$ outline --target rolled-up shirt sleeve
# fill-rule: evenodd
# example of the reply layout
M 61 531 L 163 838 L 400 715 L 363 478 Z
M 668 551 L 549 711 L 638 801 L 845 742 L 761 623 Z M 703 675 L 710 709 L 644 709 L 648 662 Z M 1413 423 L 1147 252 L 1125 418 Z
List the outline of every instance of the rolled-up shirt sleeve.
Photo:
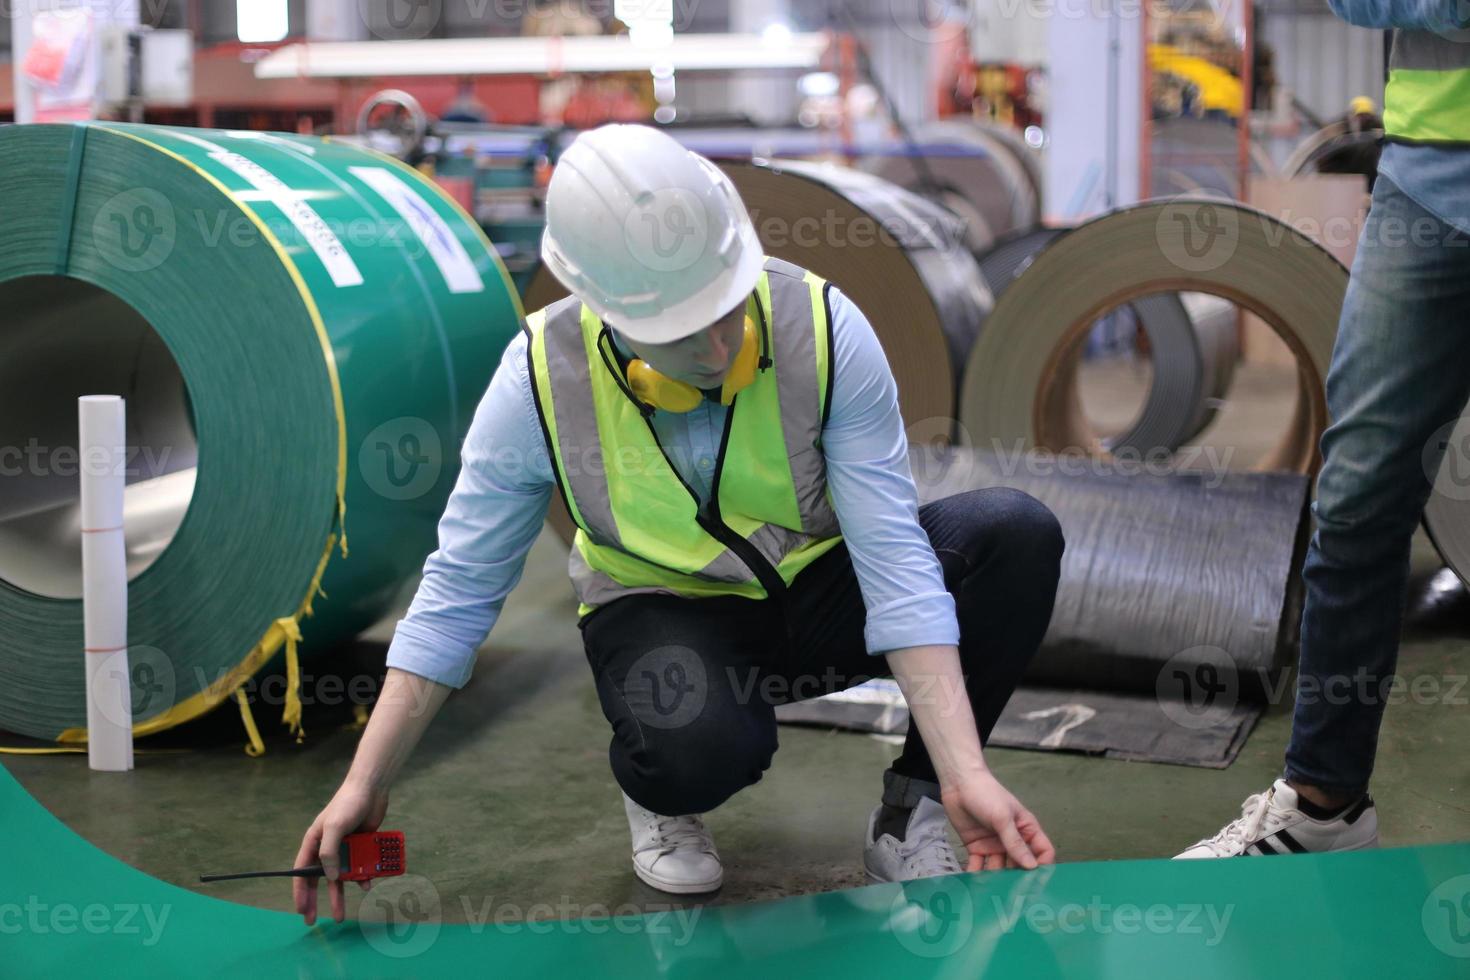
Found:
M 959 631 L 953 598 L 944 587 L 942 570 L 927 536 L 919 524 L 917 498 L 907 454 L 907 438 L 899 408 L 897 387 L 883 351 L 865 315 L 835 287 L 829 287 L 833 329 L 833 384 L 829 416 L 823 435 L 829 491 L 853 564 L 867 612 L 865 642 L 870 655 L 918 645 L 958 644 Z
M 438 527 L 438 548 L 427 558 L 419 586 L 407 614 L 398 622 L 387 656 L 388 665 L 458 689 L 470 679 L 477 650 L 492 629 L 507 596 L 520 579 L 528 553 L 544 522 L 553 486 L 549 462 L 530 387 L 524 334 L 518 334 L 509 346 L 478 408 L 461 450 L 461 470 Z

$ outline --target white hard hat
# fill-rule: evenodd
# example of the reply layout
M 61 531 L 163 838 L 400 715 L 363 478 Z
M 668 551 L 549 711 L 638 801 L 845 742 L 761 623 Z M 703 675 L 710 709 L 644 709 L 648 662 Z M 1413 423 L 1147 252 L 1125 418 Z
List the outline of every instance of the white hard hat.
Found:
M 757 285 L 764 257 L 748 213 L 729 178 L 705 158 L 683 147 L 664 132 L 643 125 L 611 124 L 580 134 L 558 159 L 546 195 L 546 224 L 541 243 L 541 258 L 558 280 L 610 325 L 634 341 L 654 344 L 674 341 L 705 328 L 740 303 Z

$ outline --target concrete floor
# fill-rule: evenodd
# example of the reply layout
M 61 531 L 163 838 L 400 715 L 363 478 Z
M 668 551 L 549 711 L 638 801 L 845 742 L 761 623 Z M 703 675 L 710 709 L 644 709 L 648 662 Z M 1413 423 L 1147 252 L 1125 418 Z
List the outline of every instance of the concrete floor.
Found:
M 620 796 L 606 763 L 607 732 L 583 657 L 561 550 L 543 534 L 467 689 L 454 696 L 429 731 L 394 792 L 386 826 L 407 832 L 410 869 L 426 878 L 414 890 L 436 902 L 444 922 L 559 918 L 676 904 L 633 878 Z M 270 749 L 263 759 L 246 758 L 237 713 L 227 708 L 188 728 L 148 740 L 131 775 L 91 773 L 84 756 L 0 757 L 7 769 L 55 815 L 96 845 L 152 875 L 223 899 L 289 910 L 289 883 L 270 880 L 198 885 L 199 872 L 290 866 L 303 831 L 344 774 L 358 737 L 349 705 L 306 707 L 307 740 L 299 746 L 260 712 Z M 1059 753 L 993 750 L 986 753 L 999 777 L 1038 814 L 1067 862 L 1168 856 L 1236 815 L 1244 796 L 1264 789 L 1278 772 L 1290 722 L 1285 705 L 1267 713 L 1233 766 L 1223 771 L 1112 761 Z M 739 903 L 861 884 L 860 849 L 864 825 L 895 747 L 865 735 L 783 727 L 779 754 L 766 778 L 707 818 L 726 863 L 726 885 L 708 904 Z M 1470 689 L 1470 614 L 1463 595 L 1410 621 L 1400 663 L 1405 679 L 1435 678 L 1440 696 L 1388 710 L 1375 782 L 1385 845 L 1400 845 L 1470 839 Z M 378 677 L 395 614 L 336 662 L 343 675 Z M 1416 542 L 1416 580 L 1421 583 L 1438 567 L 1426 541 Z M 361 898 L 350 889 L 349 912 Z

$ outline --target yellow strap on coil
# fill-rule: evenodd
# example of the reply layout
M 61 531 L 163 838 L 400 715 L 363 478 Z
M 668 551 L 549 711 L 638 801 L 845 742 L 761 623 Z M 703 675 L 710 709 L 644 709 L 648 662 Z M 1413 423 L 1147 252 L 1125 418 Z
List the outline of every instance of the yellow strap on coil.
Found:
M 253 758 L 262 756 L 265 752 L 265 747 L 252 713 L 247 697 L 242 686 L 236 689 L 235 695 L 239 704 L 243 723 L 250 741 L 245 748 L 245 753 Z

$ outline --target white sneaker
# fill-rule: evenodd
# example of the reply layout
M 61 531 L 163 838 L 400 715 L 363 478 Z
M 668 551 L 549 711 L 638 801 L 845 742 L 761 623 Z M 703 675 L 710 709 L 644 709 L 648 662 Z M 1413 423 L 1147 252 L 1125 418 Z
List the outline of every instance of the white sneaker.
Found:
M 1229 824 L 1213 837 L 1200 841 L 1177 855 L 1175 859 L 1192 859 L 1359 850 L 1378 846 L 1377 810 L 1368 795 L 1327 821 L 1315 819 L 1298 809 L 1298 794 L 1284 779 L 1277 779 L 1267 793 L 1250 796 L 1243 805 L 1242 816 Z
M 632 840 L 632 856 L 635 873 L 643 881 L 655 889 L 674 894 L 689 894 L 715 891 L 721 886 L 723 877 L 722 865 L 711 836 L 699 815 L 663 816 L 641 807 L 624 793 L 625 807 Z
M 922 797 L 912 812 L 902 842 L 886 832 L 875 839 L 876 826 L 882 807 L 875 808 L 868 822 L 863 864 L 871 882 L 894 882 L 962 872 L 963 867 L 948 838 L 948 819 L 941 804 L 928 797 Z

